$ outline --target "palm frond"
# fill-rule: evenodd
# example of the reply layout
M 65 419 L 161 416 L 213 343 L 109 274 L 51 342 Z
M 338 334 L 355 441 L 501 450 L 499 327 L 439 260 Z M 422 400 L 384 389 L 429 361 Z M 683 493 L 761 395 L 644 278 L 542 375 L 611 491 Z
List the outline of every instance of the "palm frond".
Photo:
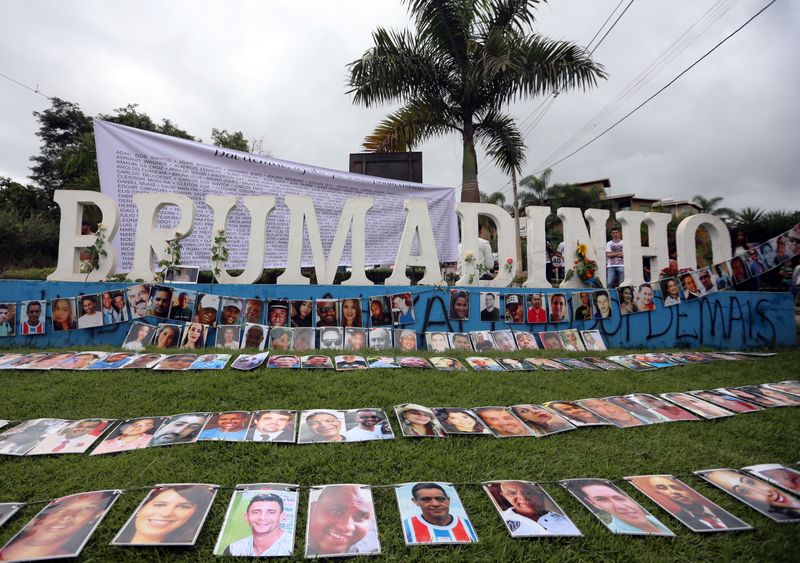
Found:
M 486 144 L 487 152 L 498 168 L 506 174 L 510 174 L 512 170 L 519 170 L 525 162 L 525 142 L 512 116 L 495 112 L 489 112 L 475 127 L 475 137 Z
M 442 111 L 444 107 L 416 101 L 394 112 L 381 122 L 371 134 L 366 137 L 362 146 L 369 152 L 402 152 L 410 150 L 415 146 L 431 137 L 453 130 L 458 128 L 449 119 L 448 115 Z

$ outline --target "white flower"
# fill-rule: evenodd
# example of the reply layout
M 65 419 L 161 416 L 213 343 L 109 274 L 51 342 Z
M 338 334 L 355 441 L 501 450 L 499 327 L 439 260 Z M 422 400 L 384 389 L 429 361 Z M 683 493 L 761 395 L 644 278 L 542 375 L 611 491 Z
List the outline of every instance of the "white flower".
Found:
M 99 223 L 97 226 L 97 230 L 100 231 L 102 231 L 106 229 L 106 227 L 103 223 Z

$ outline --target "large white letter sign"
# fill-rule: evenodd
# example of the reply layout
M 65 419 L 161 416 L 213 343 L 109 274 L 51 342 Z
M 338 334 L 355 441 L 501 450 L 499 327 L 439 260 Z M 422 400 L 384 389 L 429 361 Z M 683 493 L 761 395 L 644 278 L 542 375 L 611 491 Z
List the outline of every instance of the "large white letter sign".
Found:
M 623 255 L 624 269 L 624 279 L 621 285 L 633 285 L 637 286 L 644 283 L 643 266 L 643 257 L 651 258 L 650 264 L 651 280 L 656 281 L 662 268 L 666 268 L 669 262 L 669 254 L 667 234 L 667 228 L 671 218 L 670 213 L 663 213 L 631 211 L 618 211 L 615 218 L 620 223 L 624 245 Z M 643 222 L 647 227 L 649 246 L 643 247 L 641 241 L 641 226 Z
M 115 271 L 116 267 L 116 252 L 111 244 L 117 231 L 119 220 L 119 210 L 113 199 L 99 192 L 79 190 L 55 190 L 54 201 L 59 205 L 61 212 L 57 269 L 46 278 L 51 281 L 99 281 Z M 101 211 L 101 225 L 105 228 L 98 232 L 104 239 L 104 248 L 106 256 L 98 255 L 98 268 L 87 274 L 80 272 L 80 251 L 95 244 L 97 234 L 81 234 L 83 208 L 87 205 L 96 205 Z
M 136 231 L 136 242 L 133 266 L 129 275 L 130 279 L 153 280 L 156 274 L 153 270 L 154 259 L 165 259 L 169 241 L 186 237 L 192 232 L 194 219 L 194 203 L 188 196 L 166 193 L 140 193 L 133 195 L 133 202 L 138 210 L 138 221 Z M 178 206 L 180 213 L 180 222 L 173 228 L 159 228 L 155 227 L 157 217 L 161 209 L 170 205 Z
M 385 280 L 385 285 L 408 285 L 411 281 L 406 275 L 406 268 L 410 266 L 425 267 L 425 275 L 418 283 L 422 285 L 437 285 L 442 283 L 442 274 L 440 269 L 438 255 L 426 201 L 419 199 L 408 199 L 403 202 L 406 213 L 406 220 L 392 275 Z M 415 235 L 418 239 L 419 255 L 411 255 Z
M 696 247 L 695 239 L 698 228 L 702 225 L 709 234 L 712 245 L 712 263 L 716 264 L 730 260 L 732 256 L 730 234 L 726 225 L 719 217 L 709 214 L 698 214 L 686 218 L 679 225 L 676 232 L 677 259 L 679 268 L 697 268 Z
M 552 210 L 545 206 L 530 206 L 525 208 L 526 222 L 528 279 L 523 283 L 523 287 L 534 288 L 550 287 L 550 283 L 546 277 L 546 260 L 547 256 L 546 245 L 546 221 Z
M 565 245 L 564 256 L 566 270 L 570 269 L 577 258 L 576 250 L 578 243 L 585 244 L 587 248 L 587 258 L 593 260 L 597 263 L 597 270 L 595 274 L 605 285 L 606 273 L 606 258 L 605 254 L 606 240 L 606 223 L 610 214 L 610 210 L 588 209 L 582 214 L 580 208 L 558 208 L 557 213 L 563 225 L 563 233 Z M 563 282 L 559 287 L 576 288 L 584 287 L 583 283 L 576 275 L 569 280 Z M 589 231 L 584 220 L 584 215 L 589 225 Z
M 479 285 L 495 287 L 507 287 L 513 280 L 516 274 L 518 265 L 512 262 L 510 270 L 506 267 L 507 259 L 515 256 L 514 220 L 509 213 L 499 206 L 485 203 L 466 203 L 462 202 L 457 204 L 456 211 L 461 220 L 461 235 L 462 243 L 459 261 L 462 266 L 462 277 L 457 281 L 457 285 L 470 285 L 470 274 L 474 283 L 478 283 L 478 277 L 474 263 L 465 262 L 463 257 L 471 252 L 473 256 L 478 256 L 478 237 L 479 223 L 478 219 L 480 215 L 488 217 L 494 222 L 497 230 L 497 252 L 500 265 L 499 271 L 493 279 L 480 281 Z
M 327 259 L 325 256 L 313 201 L 310 196 L 297 196 L 287 195 L 284 202 L 290 211 L 290 225 L 286 269 L 277 279 L 278 284 L 309 284 L 310 280 L 302 275 L 301 271 L 304 239 L 302 226 L 306 225 L 318 284 L 333 284 L 349 231 L 351 234 L 351 276 L 341 285 L 374 285 L 365 275 L 365 227 L 366 213 L 373 205 L 373 198 L 368 197 L 348 199 L 341 212 L 339 223 Z
M 264 269 L 266 222 L 269 215 L 275 206 L 275 196 L 247 196 L 243 198 L 245 207 L 250 211 L 250 223 L 249 250 L 245 268 L 239 276 L 232 276 L 226 271 L 224 263 L 212 263 L 212 268 L 218 268 L 219 272 L 214 276 L 219 284 L 251 284 L 256 282 L 262 274 Z M 226 228 L 227 218 L 231 210 L 236 204 L 236 196 L 207 195 L 205 201 L 214 213 L 213 233 L 211 244 L 219 231 Z

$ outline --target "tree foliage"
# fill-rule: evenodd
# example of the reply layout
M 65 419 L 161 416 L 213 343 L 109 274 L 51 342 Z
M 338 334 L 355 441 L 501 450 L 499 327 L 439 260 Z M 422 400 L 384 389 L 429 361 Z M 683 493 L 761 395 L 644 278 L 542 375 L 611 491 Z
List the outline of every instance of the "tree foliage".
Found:
M 406 0 L 415 26 L 414 32 L 379 29 L 373 32 L 374 45 L 361 57 L 348 65 L 350 93 L 355 103 L 369 107 L 379 104 L 399 102 L 403 105 L 385 118 L 365 140 L 364 149 L 376 152 L 407 151 L 428 139 L 455 132 L 462 139 L 462 201 L 479 202 L 476 143 L 483 145 L 496 165 L 505 173 L 519 170 L 526 160 L 524 139 L 513 117 L 507 113 L 508 104 L 517 99 L 549 94 L 555 91 L 590 88 L 606 75 L 601 66 L 593 62 L 584 49 L 570 42 L 552 40 L 533 32 L 533 9 L 538 0 Z
M 213 127 L 211 135 L 213 144 L 217 146 L 245 152 L 251 152 L 249 144 L 240 130 L 229 134 L 227 129 L 220 130 Z

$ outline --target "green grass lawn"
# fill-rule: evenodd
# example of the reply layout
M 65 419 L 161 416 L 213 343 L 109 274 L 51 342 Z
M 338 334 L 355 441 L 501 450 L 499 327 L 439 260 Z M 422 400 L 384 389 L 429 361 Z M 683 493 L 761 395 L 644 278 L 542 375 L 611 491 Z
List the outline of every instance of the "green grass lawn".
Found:
M 673 423 L 623 430 L 612 428 L 581 429 L 545 438 L 497 439 L 489 437 L 454 437 L 442 440 L 401 438 L 381 443 L 290 445 L 209 442 L 93 457 L 87 455 L 22 458 L 0 457 L 0 501 L 29 501 L 96 489 L 145 487 L 158 483 L 201 482 L 231 486 L 238 483 L 281 482 L 307 485 L 337 483 L 387 484 L 426 480 L 467 483 L 506 478 L 546 481 L 578 477 L 618 478 L 629 475 L 659 473 L 685 474 L 694 470 L 772 462 L 789 463 L 800 461 L 800 408 L 782 408 L 711 421 Z M 204 372 L 0 372 L 0 418 L 60 417 L 74 419 L 97 416 L 123 419 L 134 416 L 163 415 L 200 410 L 381 407 L 389 413 L 396 435 L 400 431 L 391 407 L 406 401 L 431 406 L 479 406 L 596 397 L 637 392 L 659 393 L 797 379 L 800 350 L 788 350 L 773 358 L 739 362 L 718 362 L 639 373 L 590 371 L 507 373 L 445 373 L 432 370 L 374 370 L 354 372 L 272 370 Z M 544 486 L 584 533 L 582 538 L 544 539 L 512 539 L 482 488 L 472 485 L 456 486 L 481 541 L 476 545 L 407 548 L 404 544 L 393 489 L 374 489 L 383 560 L 574 561 L 597 560 L 715 560 L 797 561 L 800 524 L 777 524 L 695 477 L 686 477 L 688 483 L 756 528 L 751 532 L 710 535 L 693 534 L 628 485 L 621 486 L 678 534 L 673 538 L 614 536 L 560 486 Z M 112 561 L 214 560 L 212 552 L 232 492 L 225 488 L 219 494 L 195 549 L 114 548 L 107 545 L 146 493 L 140 489 L 122 495 L 83 551 L 85 560 Z M 4 543 L 42 506 L 28 506 L 0 530 L 0 541 Z M 302 492 L 294 558 L 302 558 L 307 494 Z

